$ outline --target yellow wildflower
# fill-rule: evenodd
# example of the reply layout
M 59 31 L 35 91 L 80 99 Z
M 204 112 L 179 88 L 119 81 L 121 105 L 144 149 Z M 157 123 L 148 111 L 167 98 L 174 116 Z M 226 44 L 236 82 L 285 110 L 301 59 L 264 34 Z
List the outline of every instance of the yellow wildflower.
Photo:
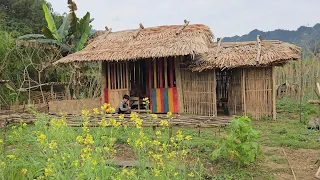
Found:
M 138 138 L 135 142 L 135 147 L 143 147 L 143 142 L 139 139 Z
M 176 153 L 177 152 L 173 151 L 169 153 L 168 152 L 168 157 L 169 159 L 174 158 L 176 157 Z
M 169 124 L 168 120 L 161 120 L 160 122 L 160 126 L 169 126 Z
M 121 114 L 119 117 L 120 120 L 123 120 L 124 118 L 124 114 Z
M 176 176 L 180 173 L 177 172 L 173 175 Z
M 128 145 L 131 141 L 131 138 L 128 138 L 127 141 Z
M 186 150 L 182 150 L 182 156 L 186 156 L 187 155 L 187 151 Z
M 171 137 L 170 140 L 171 143 L 173 143 L 175 139 L 173 138 L 175 137 Z
M 26 174 L 28 170 L 24 168 L 22 169 L 21 170 L 22 174 L 25 175 Z
M 94 144 L 94 142 L 93 138 L 91 134 L 87 134 L 85 139 L 84 140 L 84 144 L 89 144 L 87 145 Z
M 159 146 L 161 144 L 158 140 L 154 140 L 153 143 L 154 145 Z
M 52 149 L 57 147 L 57 142 L 54 140 L 52 140 L 49 145 L 49 148 Z
M 28 124 L 24 123 L 22 125 L 23 127 L 27 127 L 25 126 Z
M 100 114 L 99 109 L 98 108 L 94 108 L 93 111 L 93 112 L 95 115 Z
M 151 114 L 151 117 L 155 120 L 159 117 L 155 114 Z
M 73 166 L 78 167 L 79 163 L 79 162 L 80 161 L 77 160 L 73 161 L 72 165 L 73 163 Z
M 167 115 L 168 118 L 171 118 L 172 116 L 172 112 L 168 112 Z
M 44 172 L 45 176 L 49 176 L 51 172 L 52 173 L 53 172 L 51 168 L 46 168 L 44 169 L 45 173 Z
M 192 172 L 187 175 L 190 177 L 194 177 L 194 173 Z
M 181 130 L 178 130 L 176 137 L 177 137 L 177 140 L 182 141 L 184 137 Z
M 45 140 L 46 139 L 46 135 L 44 134 L 40 134 L 38 138 L 41 140 Z
M 15 159 L 15 155 L 9 154 L 11 155 L 7 155 L 7 158 L 11 159 Z
M 193 138 L 189 135 L 188 135 L 184 138 L 188 141 L 192 139 Z
M 3 162 L 3 160 L 0 164 L 1 167 L 5 167 L 6 166 L 6 162 Z
M 144 135 L 143 131 L 140 131 L 139 134 L 141 137 L 144 137 Z
M 161 133 L 162 132 L 158 130 L 157 132 L 156 130 L 156 135 L 160 135 Z
M 80 143 L 84 142 L 83 141 L 83 137 L 81 136 L 77 136 L 76 140 Z
M 159 170 L 155 168 L 156 169 L 153 169 L 154 174 L 157 178 L 159 176 L 160 172 Z
M 82 116 L 87 117 L 91 114 L 90 113 L 88 110 L 82 110 Z

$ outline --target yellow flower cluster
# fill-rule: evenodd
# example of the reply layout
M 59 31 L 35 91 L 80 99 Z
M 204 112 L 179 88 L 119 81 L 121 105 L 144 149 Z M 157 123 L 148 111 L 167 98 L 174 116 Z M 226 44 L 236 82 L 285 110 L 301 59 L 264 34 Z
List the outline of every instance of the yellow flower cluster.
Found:
M 16 156 L 11 154 L 6 156 L 8 157 L 6 158 L 12 159 L 16 159 Z
M 176 138 L 179 142 L 180 141 L 184 140 L 184 137 L 181 130 L 178 130 L 177 133 Z
M 24 176 L 26 174 L 28 170 L 26 168 L 22 168 L 24 169 L 21 169 L 21 172 Z
M 55 128 L 59 128 L 60 129 L 62 127 L 66 127 L 67 125 L 67 124 L 64 118 L 60 118 L 62 119 L 52 119 L 50 122 L 50 126 Z
M 86 117 L 90 116 L 90 112 L 87 110 L 82 110 L 82 116 L 84 117 Z
M 5 167 L 6 166 L 6 162 L 2 161 L 0 164 L 1 167 Z
M 156 120 L 158 118 L 157 114 L 151 114 L 152 119 Z
M 131 119 L 134 123 L 135 121 L 136 128 L 141 129 L 139 128 L 143 128 L 142 127 L 143 120 L 139 118 L 138 114 L 136 113 L 132 113 L 130 116 Z
M 110 113 L 114 113 L 115 112 L 115 108 L 111 107 L 110 104 L 105 103 L 102 107 L 101 105 L 101 112 L 102 110 L 101 114 L 105 113 L 103 112 Z
M 46 144 L 45 143 L 46 138 L 47 138 L 45 134 L 42 133 L 38 136 L 37 141 L 42 145 Z
M 169 124 L 168 120 L 161 120 L 160 122 L 160 126 L 169 126 Z

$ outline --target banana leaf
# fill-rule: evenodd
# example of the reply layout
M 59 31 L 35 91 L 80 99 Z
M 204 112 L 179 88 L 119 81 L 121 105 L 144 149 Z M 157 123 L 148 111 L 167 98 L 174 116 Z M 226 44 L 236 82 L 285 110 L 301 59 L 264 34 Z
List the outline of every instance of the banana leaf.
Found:
M 68 36 L 68 31 L 70 27 L 70 16 L 68 13 L 64 18 L 62 25 L 59 27 L 58 32 L 58 33 L 61 38 L 62 39 L 66 39 L 67 34 Z
M 47 39 L 55 39 L 52 33 L 48 28 L 49 27 L 44 26 L 42 29 L 42 31 L 44 35 Z
M 76 51 L 79 51 L 83 49 L 84 48 L 89 36 L 90 36 L 91 31 L 92 27 L 93 26 L 88 26 L 90 27 L 87 27 L 86 31 L 83 32 L 79 41 L 76 47 Z
M 42 5 L 45 16 L 45 18 L 47 22 L 48 28 L 52 33 L 52 34 L 55 38 L 57 40 L 61 42 L 61 38 L 58 33 L 55 23 L 50 11 L 49 10 L 46 4 L 45 3 Z

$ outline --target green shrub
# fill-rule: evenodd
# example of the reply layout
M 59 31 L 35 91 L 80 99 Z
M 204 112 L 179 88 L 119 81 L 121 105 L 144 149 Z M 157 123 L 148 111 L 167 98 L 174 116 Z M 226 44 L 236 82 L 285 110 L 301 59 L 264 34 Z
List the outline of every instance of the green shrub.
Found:
M 257 143 L 260 133 L 260 132 L 253 129 L 250 123 L 251 119 L 245 116 L 244 117 L 240 117 L 232 121 L 226 130 L 227 136 L 221 139 L 216 150 L 212 154 L 213 161 L 220 158 L 227 159 L 232 161 L 236 161 L 238 164 L 238 168 L 241 165 L 248 165 L 256 160 L 257 156 L 262 155 L 259 144 Z

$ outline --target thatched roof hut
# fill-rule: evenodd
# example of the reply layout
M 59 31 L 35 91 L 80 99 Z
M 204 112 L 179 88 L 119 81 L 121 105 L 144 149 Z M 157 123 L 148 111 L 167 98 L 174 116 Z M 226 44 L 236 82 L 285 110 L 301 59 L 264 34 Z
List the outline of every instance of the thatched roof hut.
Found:
M 285 63 L 290 60 L 297 60 L 300 58 L 300 54 L 301 48 L 292 44 L 286 43 L 276 40 L 262 40 L 261 43 L 261 49 L 259 53 L 259 46 L 257 41 L 245 42 L 233 42 L 217 43 L 212 43 L 209 48 L 208 52 L 196 56 L 194 61 L 191 63 L 190 67 L 194 71 L 200 71 L 208 69 L 220 68 L 223 69 L 227 68 L 246 67 L 252 66 L 256 67 L 276 65 L 280 65 Z
M 106 31 L 92 40 L 83 50 L 67 56 L 54 63 L 54 64 L 75 62 L 96 61 L 113 61 L 134 60 L 147 58 L 166 57 L 170 56 L 193 55 L 203 53 L 208 51 L 208 46 L 212 41 L 213 35 L 208 26 L 200 24 L 194 24 L 192 25 L 188 25 L 180 26 L 182 25 L 161 26 L 149 28 L 145 28 L 141 25 L 139 29 L 114 32 Z

